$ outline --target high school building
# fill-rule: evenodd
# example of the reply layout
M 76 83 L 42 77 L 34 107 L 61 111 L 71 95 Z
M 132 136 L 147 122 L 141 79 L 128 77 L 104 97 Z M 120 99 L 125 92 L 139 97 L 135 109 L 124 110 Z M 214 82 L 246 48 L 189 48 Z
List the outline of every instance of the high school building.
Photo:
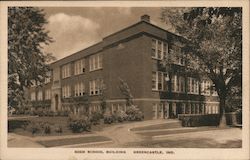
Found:
M 187 63 L 184 56 L 181 43 L 173 42 L 173 39 L 178 39 L 182 38 L 161 28 L 150 23 L 150 17 L 147 15 L 143 15 L 138 23 L 121 30 L 106 37 L 100 42 L 92 46 L 66 57 L 51 64 L 52 73 L 50 73 L 51 77 L 46 79 L 45 84 L 41 87 L 34 86 L 30 90 L 30 99 L 37 104 L 42 101 L 43 106 L 54 111 L 70 110 L 76 114 L 90 113 L 94 111 L 100 110 L 102 101 L 100 95 L 104 87 L 107 107 L 112 112 L 119 110 L 126 110 L 126 100 L 119 87 L 120 83 L 120 79 L 127 83 L 133 96 L 133 102 L 143 111 L 145 119 L 152 119 L 172 117 L 176 117 L 180 114 L 205 114 L 218 113 L 218 98 L 215 91 L 208 89 L 212 84 L 208 79 L 201 79 L 197 74 L 191 74 L 186 71 Z M 177 55 L 171 65 L 171 71 L 167 71 L 162 62 L 169 54 Z

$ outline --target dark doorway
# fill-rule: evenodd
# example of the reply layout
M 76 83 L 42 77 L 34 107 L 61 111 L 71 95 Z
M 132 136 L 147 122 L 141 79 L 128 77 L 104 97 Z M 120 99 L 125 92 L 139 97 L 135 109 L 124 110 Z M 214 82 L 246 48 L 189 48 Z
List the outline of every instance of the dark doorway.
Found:
M 56 94 L 55 97 L 55 109 L 57 112 L 58 108 L 58 94 Z

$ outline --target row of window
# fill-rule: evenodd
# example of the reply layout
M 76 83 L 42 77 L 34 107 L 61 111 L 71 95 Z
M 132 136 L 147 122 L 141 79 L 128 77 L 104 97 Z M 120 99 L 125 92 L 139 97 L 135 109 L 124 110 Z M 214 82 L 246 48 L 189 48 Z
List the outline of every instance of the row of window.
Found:
M 102 69 L 103 65 L 103 58 L 102 54 L 98 53 L 100 54 L 91 55 L 89 58 L 89 70 L 92 71 L 99 70 L 97 69 Z M 74 75 L 78 75 L 84 73 L 85 71 L 85 58 L 78 60 L 74 62 Z M 71 64 L 69 63 L 70 64 L 66 64 L 62 66 L 62 78 L 66 78 L 71 76 Z
M 43 100 L 43 93 L 41 90 L 37 92 L 37 98 L 36 96 L 36 92 L 32 92 L 31 95 L 30 99 L 32 100 L 30 101 L 35 101 L 36 100 L 40 101 Z M 51 90 L 50 89 L 46 89 L 45 92 L 45 100 L 50 100 L 51 98 Z
M 204 95 L 208 95 L 212 94 L 213 96 L 217 96 L 217 92 L 211 87 L 211 82 L 207 80 L 204 80 L 200 82 L 195 78 L 189 77 L 187 79 L 187 93 L 194 94 L 199 94 L 199 84 L 201 88 L 201 94 Z M 152 90 L 157 91 L 168 91 L 168 85 L 169 77 L 167 73 L 158 71 L 157 72 L 153 71 L 152 74 Z M 185 93 L 185 79 L 183 76 L 177 75 L 173 75 L 171 81 L 172 92 L 183 93 Z
M 218 114 L 219 112 L 219 108 L 217 104 L 204 104 L 194 103 L 170 102 L 162 102 L 158 103 L 153 103 L 152 106 L 153 117 L 154 119 L 159 118 L 163 118 L 164 114 L 165 114 L 166 117 L 172 116 L 176 116 L 179 114 Z M 170 109 L 170 103 L 172 104 Z
M 171 47 L 169 47 L 168 43 L 164 42 L 160 40 L 154 39 L 152 39 L 152 45 L 151 54 L 152 58 L 160 60 L 166 59 L 170 54 L 171 56 L 171 58 L 174 64 L 182 65 L 183 66 L 185 65 L 185 61 L 183 57 L 183 54 L 180 47 L 175 45 L 171 45 Z

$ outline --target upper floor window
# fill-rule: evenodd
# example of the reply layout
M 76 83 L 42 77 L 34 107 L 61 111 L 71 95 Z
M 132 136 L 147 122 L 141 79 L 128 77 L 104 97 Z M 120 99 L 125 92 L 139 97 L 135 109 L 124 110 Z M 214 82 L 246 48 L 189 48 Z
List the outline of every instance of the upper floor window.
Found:
M 75 96 L 81 96 L 85 95 L 85 87 L 84 82 L 79 82 L 74 85 L 74 90 Z
M 199 81 L 197 79 L 190 77 L 188 77 L 187 87 L 188 86 L 187 88 L 187 92 L 190 93 L 195 94 L 199 94 Z
M 49 83 L 51 80 L 51 72 L 47 72 L 46 75 L 48 77 L 45 77 L 45 84 Z
M 173 63 L 175 64 L 184 66 L 185 65 L 185 61 L 184 57 L 183 52 L 182 52 L 180 47 L 175 45 L 172 45 L 172 49 L 171 54 L 173 54 L 172 58 L 173 56 Z
M 67 98 L 71 96 L 71 86 L 69 85 L 64 85 L 62 88 L 62 96 L 63 98 Z
M 185 91 L 185 78 L 182 76 L 173 75 L 172 78 L 172 83 L 171 81 L 172 87 L 172 92 L 180 92 L 184 93 Z
M 91 95 L 98 95 L 102 92 L 103 84 L 103 80 L 101 79 L 94 79 L 96 80 L 92 80 L 89 82 L 90 94 Z
M 167 58 L 168 50 L 168 44 L 162 41 L 154 39 L 152 39 L 152 47 L 151 54 L 152 58 L 158 59 L 161 60 L 164 58 Z
M 217 91 L 213 88 L 212 87 L 212 81 L 208 80 L 203 80 L 201 83 L 201 94 L 204 95 L 210 96 L 208 95 L 212 94 L 212 96 L 218 96 Z
M 56 67 L 54 68 L 53 69 L 53 80 L 54 82 L 59 80 L 60 78 L 60 67 Z
M 89 57 L 89 65 L 90 71 L 92 71 L 100 69 L 103 67 L 103 56 L 100 52 L 99 54 L 96 54 Z
M 67 65 L 63 65 L 62 68 L 62 78 L 66 78 L 70 76 L 70 66 L 72 65 L 68 64 L 65 64 Z
M 43 100 L 43 92 L 40 90 L 38 93 L 38 97 L 37 97 L 39 101 Z
M 152 74 L 152 90 L 161 90 L 159 91 L 167 90 L 167 84 L 163 82 L 166 80 L 167 74 L 162 72 L 157 72 L 153 71 Z
M 80 59 L 82 60 L 75 61 L 74 64 L 74 74 L 77 75 L 85 72 L 85 59 Z
M 51 90 L 50 89 L 46 89 L 45 92 L 45 100 L 50 100 L 51 98 Z
M 35 101 L 36 99 L 36 92 L 31 92 L 31 101 Z

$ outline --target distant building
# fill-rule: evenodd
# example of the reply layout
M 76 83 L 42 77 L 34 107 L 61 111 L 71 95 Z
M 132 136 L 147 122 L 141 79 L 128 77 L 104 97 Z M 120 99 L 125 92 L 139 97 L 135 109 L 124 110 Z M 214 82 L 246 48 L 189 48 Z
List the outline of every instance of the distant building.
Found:
M 51 78 L 46 80 L 42 88 L 34 86 L 30 90 L 30 98 L 34 105 L 38 105 L 54 111 L 66 110 L 70 110 L 76 114 L 90 113 L 93 111 L 100 110 L 102 86 L 105 86 L 105 96 L 108 109 L 112 112 L 119 110 L 127 110 L 126 101 L 119 88 L 120 83 L 119 78 L 125 81 L 128 85 L 134 98 L 134 103 L 143 111 L 145 119 L 169 118 L 176 117 L 180 114 L 210 114 L 219 112 L 218 104 L 218 96 L 208 88 L 212 85 L 211 81 L 204 79 L 199 80 L 195 74 L 190 74 L 185 71 L 186 62 L 180 43 L 173 42 L 173 38 L 183 38 L 150 23 L 150 17 L 144 14 L 139 22 L 106 37 L 100 42 L 92 46 L 66 57 L 51 64 Z M 165 68 L 162 64 L 162 60 L 170 54 L 177 55 L 171 66 L 171 71 L 167 72 Z

